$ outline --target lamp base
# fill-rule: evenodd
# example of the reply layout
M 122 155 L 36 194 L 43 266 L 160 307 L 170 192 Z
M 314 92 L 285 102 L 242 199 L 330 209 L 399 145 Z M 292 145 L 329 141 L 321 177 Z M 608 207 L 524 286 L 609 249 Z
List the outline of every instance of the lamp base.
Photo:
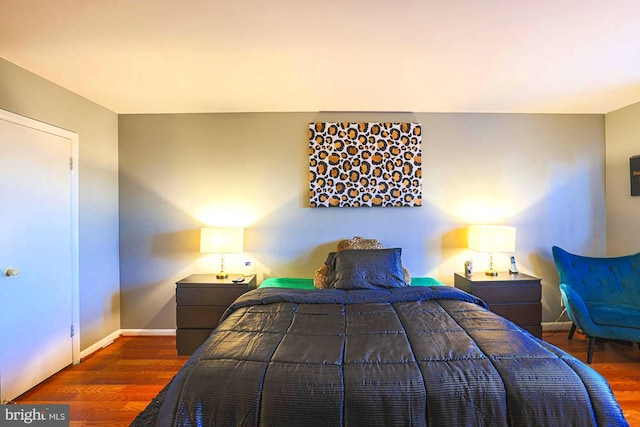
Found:
M 220 279 L 224 279 L 228 278 L 228 273 L 222 271 L 216 274 L 216 278 Z
M 490 276 L 498 276 L 498 272 L 492 269 L 492 268 L 486 271 L 485 270 L 485 275 Z

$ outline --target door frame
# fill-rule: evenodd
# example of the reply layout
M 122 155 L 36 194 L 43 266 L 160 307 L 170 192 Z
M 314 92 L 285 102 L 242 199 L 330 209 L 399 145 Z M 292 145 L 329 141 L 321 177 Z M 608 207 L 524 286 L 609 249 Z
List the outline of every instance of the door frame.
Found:
M 78 218 L 78 177 L 79 163 L 78 159 L 79 143 L 79 136 L 77 133 L 30 118 L 0 109 L 0 119 L 37 130 L 55 135 L 69 140 L 71 145 L 71 190 L 71 282 L 71 291 L 72 299 L 71 304 L 72 310 L 71 317 L 72 321 L 73 333 L 71 337 L 72 341 L 72 361 L 74 365 L 80 363 L 80 354 L 79 289 L 79 259 Z

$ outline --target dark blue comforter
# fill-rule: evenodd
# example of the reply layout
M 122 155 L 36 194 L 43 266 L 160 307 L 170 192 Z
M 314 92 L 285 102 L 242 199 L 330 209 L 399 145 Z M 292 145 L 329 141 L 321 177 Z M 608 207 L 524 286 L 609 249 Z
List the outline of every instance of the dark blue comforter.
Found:
M 159 409 L 157 425 L 204 426 L 297 426 L 518 426 L 537 425 L 564 426 L 627 425 L 608 385 L 600 375 L 578 360 L 529 334 L 503 318 L 488 311 L 483 302 L 450 286 L 381 290 L 334 290 L 312 291 L 271 288 L 254 290 L 240 297 L 225 314 L 224 320 L 173 380 Z

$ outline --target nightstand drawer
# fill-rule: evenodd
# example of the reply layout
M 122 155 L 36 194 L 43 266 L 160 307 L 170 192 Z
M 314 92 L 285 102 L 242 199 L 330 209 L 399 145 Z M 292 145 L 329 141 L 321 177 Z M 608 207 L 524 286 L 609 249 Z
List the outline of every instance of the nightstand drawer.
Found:
M 177 328 L 208 328 L 212 329 L 217 326 L 223 314 L 226 310 L 228 306 L 213 305 L 211 306 L 176 306 L 176 312 Z
M 209 289 L 201 287 L 180 287 L 176 289 L 176 302 L 178 305 L 191 306 L 214 305 L 229 305 L 235 301 L 238 297 L 247 292 L 248 289 L 246 285 L 237 285 L 237 288 L 219 286 L 214 288 L 212 285 Z
M 482 299 L 489 304 L 496 303 L 513 303 L 536 302 L 541 301 L 541 287 L 539 283 L 534 284 L 523 284 L 491 285 L 480 284 L 472 286 L 473 294 Z
M 209 336 L 214 329 L 177 329 L 176 334 L 176 345 L 179 355 L 191 355 Z
M 475 273 L 470 276 L 454 273 L 454 286 L 478 297 L 487 303 L 491 311 L 511 321 L 540 338 L 542 330 L 541 325 L 542 316 L 541 303 L 542 292 L 541 279 L 523 274 L 500 273 L 496 276 L 488 276 L 481 273 Z
M 223 279 L 218 278 L 213 274 L 194 274 L 176 282 L 176 344 L 179 355 L 192 354 L 195 349 L 200 346 L 217 326 L 226 309 L 239 297 L 252 289 L 256 289 L 256 275 L 244 276 L 244 280 L 241 284 L 237 284 L 232 281 L 242 276 L 235 274 Z

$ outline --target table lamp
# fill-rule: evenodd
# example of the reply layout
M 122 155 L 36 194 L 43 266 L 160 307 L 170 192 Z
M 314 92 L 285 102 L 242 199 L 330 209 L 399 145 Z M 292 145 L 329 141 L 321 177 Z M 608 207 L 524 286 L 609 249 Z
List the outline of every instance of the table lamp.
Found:
M 212 253 L 221 255 L 221 263 L 220 272 L 216 274 L 216 278 L 223 279 L 229 277 L 224 268 L 224 254 L 239 253 L 243 250 L 243 228 L 201 228 L 200 239 L 200 253 Z
M 480 252 L 485 252 L 489 253 L 489 267 L 485 274 L 491 276 L 497 276 L 498 272 L 493 269 L 493 253 L 498 252 L 515 252 L 515 240 L 516 230 L 514 227 L 506 226 L 482 225 L 474 225 L 469 227 L 468 244 L 469 248 Z

